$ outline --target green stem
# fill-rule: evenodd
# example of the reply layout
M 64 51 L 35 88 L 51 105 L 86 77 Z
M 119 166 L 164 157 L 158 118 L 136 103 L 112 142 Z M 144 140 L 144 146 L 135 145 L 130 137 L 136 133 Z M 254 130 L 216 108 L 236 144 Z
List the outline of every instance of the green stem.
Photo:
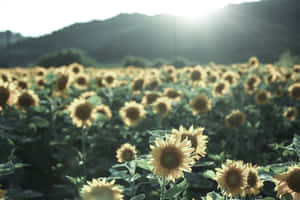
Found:
M 83 135 L 82 133 L 82 142 L 81 140 L 82 146 L 82 152 L 83 160 L 82 158 L 83 164 L 83 176 L 86 181 L 87 175 L 87 168 L 86 163 L 87 159 L 86 144 L 86 140 L 88 133 L 88 129 L 86 128 L 85 127 L 82 131 Z
M 162 177 L 161 190 L 160 196 L 160 200 L 165 200 L 165 194 L 166 190 L 165 192 L 166 188 L 166 178 L 164 177 Z

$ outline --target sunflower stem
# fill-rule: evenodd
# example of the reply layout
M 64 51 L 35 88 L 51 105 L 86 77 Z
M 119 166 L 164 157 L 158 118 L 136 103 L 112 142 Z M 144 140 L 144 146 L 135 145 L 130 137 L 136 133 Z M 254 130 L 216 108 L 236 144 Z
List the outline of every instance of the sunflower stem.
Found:
M 166 185 L 166 178 L 164 177 L 162 177 L 161 187 L 160 200 L 165 200 Z
M 87 170 L 86 166 L 87 168 L 86 163 L 87 159 L 86 144 L 86 139 L 88 134 L 88 130 L 87 128 L 83 128 L 82 133 L 83 133 L 82 136 L 82 142 L 81 140 L 82 146 L 82 155 L 83 159 L 82 157 L 83 164 L 82 162 L 83 168 L 83 175 L 85 181 L 87 177 Z

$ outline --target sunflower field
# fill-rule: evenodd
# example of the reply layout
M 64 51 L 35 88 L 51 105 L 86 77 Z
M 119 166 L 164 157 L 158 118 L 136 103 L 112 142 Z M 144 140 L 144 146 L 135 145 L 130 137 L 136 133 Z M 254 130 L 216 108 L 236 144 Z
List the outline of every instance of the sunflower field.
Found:
M 300 200 L 300 119 L 298 114 L 300 107 L 300 65 L 284 67 L 270 64 L 261 64 L 256 57 L 251 57 L 248 62 L 226 66 L 211 63 L 207 66 L 186 66 L 178 69 L 171 65 L 164 65 L 159 68 L 138 68 L 133 66 L 107 69 L 101 68 L 85 67 L 76 63 L 66 66 L 45 68 L 40 66 L 29 68 L 0 69 L 0 199 L 17 200 L 145 200 L 197 200 L 258 199 L 262 200 L 289 199 Z

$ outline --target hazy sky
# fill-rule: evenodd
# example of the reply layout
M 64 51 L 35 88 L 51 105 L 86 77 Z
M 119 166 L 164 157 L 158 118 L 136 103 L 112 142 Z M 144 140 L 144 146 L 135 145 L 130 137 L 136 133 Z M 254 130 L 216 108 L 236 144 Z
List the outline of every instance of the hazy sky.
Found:
M 0 31 L 9 30 L 20 33 L 26 36 L 37 36 L 54 31 L 76 22 L 85 22 L 97 19 L 104 19 L 112 17 L 120 13 L 133 13 L 137 12 L 149 15 L 154 15 L 163 13 L 189 17 L 190 18 L 200 18 L 215 10 L 222 8 L 230 3 L 240 3 L 242 2 L 257 1 L 255 0 L 179 0 L 100 0 L 26 0 L 0 0 Z

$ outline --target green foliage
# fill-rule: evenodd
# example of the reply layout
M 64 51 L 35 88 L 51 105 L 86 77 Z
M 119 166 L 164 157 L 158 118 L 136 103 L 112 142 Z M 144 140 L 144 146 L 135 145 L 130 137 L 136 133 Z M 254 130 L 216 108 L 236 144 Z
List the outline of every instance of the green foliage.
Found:
M 281 66 L 286 66 L 291 67 L 295 65 L 296 64 L 300 64 L 300 57 L 298 56 L 296 56 L 292 55 L 291 51 L 285 51 L 279 56 L 279 60 L 274 64 Z
M 182 67 L 190 65 L 190 61 L 188 59 L 181 57 L 177 57 L 171 64 L 177 68 L 182 68 Z
M 148 60 L 144 58 L 140 57 L 130 56 L 128 56 L 124 58 L 124 65 L 125 67 L 132 66 L 143 68 L 148 67 L 146 66 L 150 66 L 150 64 Z
M 74 63 L 78 63 L 87 66 L 94 66 L 96 65 L 96 61 L 95 61 L 84 53 L 82 50 L 76 49 L 64 49 L 57 52 L 47 54 L 40 57 L 36 63 L 36 65 L 47 67 L 53 66 L 57 66 L 68 65 Z

